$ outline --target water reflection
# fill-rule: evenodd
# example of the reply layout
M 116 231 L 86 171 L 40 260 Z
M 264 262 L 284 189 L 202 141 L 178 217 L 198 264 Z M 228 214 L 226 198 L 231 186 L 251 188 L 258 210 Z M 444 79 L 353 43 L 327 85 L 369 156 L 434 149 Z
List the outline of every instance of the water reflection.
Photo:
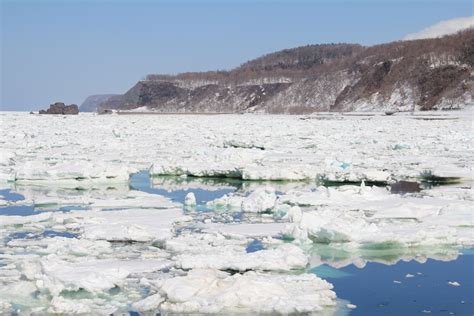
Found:
M 238 190 L 239 186 L 238 182 L 226 181 L 222 179 L 212 179 L 173 177 L 150 177 L 149 173 L 144 171 L 133 175 L 130 180 L 130 187 L 135 190 L 139 190 L 148 193 L 161 195 L 167 197 L 176 202 L 184 203 L 185 196 L 191 192 L 195 194 L 198 207 L 205 205 L 209 201 L 216 199 L 224 195 Z
M 370 262 L 386 265 L 394 265 L 402 261 L 415 261 L 421 263 L 427 262 L 430 259 L 446 262 L 456 260 L 460 254 L 460 248 L 448 245 L 407 247 L 396 244 L 368 244 L 357 247 L 341 244 L 314 244 L 308 251 L 311 257 L 310 261 L 313 268 L 324 264 L 325 265 L 338 269 L 352 265 L 358 268 L 364 268 Z

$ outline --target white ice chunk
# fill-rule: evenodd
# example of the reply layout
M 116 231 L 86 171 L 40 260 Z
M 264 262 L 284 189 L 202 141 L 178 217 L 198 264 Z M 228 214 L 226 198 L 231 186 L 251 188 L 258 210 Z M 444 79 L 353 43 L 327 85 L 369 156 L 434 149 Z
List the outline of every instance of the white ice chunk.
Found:
M 197 205 L 196 204 L 196 198 L 193 192 L 190 192 L 186 194 L 185 198 L 184 205 L 189 207 Z
M 263 213 L 261 212 L 271 211 L 275 205 L 276 201 L 276 197 L 275 190 L 271 187 L 262 187 L 264 188 L 259 188 L 254 191 L 247 197 L 242 201 L 242 211 L 244 212 Z
M 54 256 L 51 256 L 41 261 L 43 274 L 38 275 L 36 283 L 37 288 L 42 292 L 47 291 L 54 296 L 59 294 L 62 290 L 76 291 L 80 289 L 84 289 L 92 293 L 101 292 L 117 286 L 121 286 L 125 280 L 130 274 L 156 271 L 165 268 L 170 268 L 173 264 L 170 260 L 157 259 L 113 260 L 114 259 L 94 260 L 86 260 L 82 262 L 69 263 Z
M 262 224 L 258 223 L 252 224 L 248 223 L 238 224 L 213 224 L 208 224 L 200 225 L 205 232 L 218 232 L 224 235 L 237 238 L 260 237 L 275 236 L 279 236 L 287 224 L 285 223 L 268 223 Z
M 227 194 L 223 196 L 214 200 L 207 202 L 206 205 L 211 208 L 214 208 L 218 210 L 224 209 L 233 210 L 240 210 L 242 205 L 242 201 L 244 200 L 244 197 L 236 195 L 231 194 Z
M 281 314 L 300 313 L 311 313 L 335 306 L 335 294 L 332 290 L 332 285 L 312 274 L 292 275 L 275 275 L 252 272 L 231 275 L 215 270 L 190 270 L 187 276 L 177 277 L 163 281 L 159 287 L 159 293 L 167 299 L 160 305 L 161 312 L 180 313 L 275 313 Z
M 92 311 L 89 305 L 76 301 L 68 300 L 60 296 L 55 296 L 51 301 L 50 307 L 49 307 L 47 312 L 57 314 L 57 313 L 66 314 L 88 314 L 92 312 Z
M 283 164 L 279 165 L 269 165 L 261 166 L 263 165 L 250 165 L 245 167 L 242 172 L 242 179 L 247 180 L 279 180 L 298 181 L 312 179 L 316 179 L 317 172 L 314 168 L 308 165 L 294 165 L 296 164 L 286 165 Z
M 73 161 L 57 163 L 53 164 L 44 162 L 30 161 L 17 167 L 15 178 L 17 182 L 30 183 L 45 181 L 46 182 L 73 182 L 81 185 L 88 186 L 92 182 L 101 182 L 105 183 L 122 182 L 128 182 L 131 169 L 123 165 L 119 165 L 111 163 L 103 163 L 87 161 Z
M 234 250 L 223 247 L 219 249 L 218 253 L 208 254 L 210 253 L 198 254 L 182 254 L 177 257 L 178 264 L 181 268 L 186 269 L 206 268 L 222 270 L 226 270 L 245 271 L 249 270 L 270 271 L 287 271 L 295 269 L 303 269 L 308 263 L 308 256 L 298 247 L 291 244 L 283 244 L 274 249 L 267 249 L 249 253 Z
M 79 212 L 73 214 L 84 231 L 83 235 L 85 239 L 116 241 L 139 241 L 143 242 L 157 240 L 163 240 L 172 236 L 173 224 L 176 222 L 189 220 L 189 217 L 183 216 L 181 209 L 126 209 L 128 210 L 93 212 L 95 211 Z
M 149 311 L 156 310 L 159 306 L 164 300 L 164 298 L 159 294 L 153 294 L 139 301 L 132 304 L 132 308 L 135 310 L 140 311 Z

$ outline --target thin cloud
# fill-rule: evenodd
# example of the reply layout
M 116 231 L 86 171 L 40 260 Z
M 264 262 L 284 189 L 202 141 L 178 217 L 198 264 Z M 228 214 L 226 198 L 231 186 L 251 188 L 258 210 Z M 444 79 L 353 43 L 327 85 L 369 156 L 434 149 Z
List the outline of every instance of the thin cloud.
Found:
M 419 32 L 407 34 L 402 40 L 412 40 L 430 38 L 434 38 L 441 37 L 447 35 L 456 33 L 462 30 L 470 28 L 474 28 L 474 15 L 469 17 L 465 17 L 457 18 L 449 20 L 442 21 L 424 29 Z

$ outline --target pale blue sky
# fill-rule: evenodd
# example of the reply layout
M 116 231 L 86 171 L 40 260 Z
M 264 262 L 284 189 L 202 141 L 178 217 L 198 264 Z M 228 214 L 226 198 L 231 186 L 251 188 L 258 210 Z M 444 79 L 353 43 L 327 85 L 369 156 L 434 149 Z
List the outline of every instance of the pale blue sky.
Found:
M 147 73 L 171 73 L 232 68 L 248 60 L 273 51 L 308 44 L 335 42 L 349 42 L 369 45 L 401 39 L 407 33 L 415 32 L 440 21 L 473 14 L 473 0 L 300 0 L 275 1 L 253 0 L 180 0 L 170 1 L 120 0 L 1 0 L 1 61 L 1 110 L 37 110 L 57 101 L 80 104 L 88 95 L 107 93 L 123 93 Z

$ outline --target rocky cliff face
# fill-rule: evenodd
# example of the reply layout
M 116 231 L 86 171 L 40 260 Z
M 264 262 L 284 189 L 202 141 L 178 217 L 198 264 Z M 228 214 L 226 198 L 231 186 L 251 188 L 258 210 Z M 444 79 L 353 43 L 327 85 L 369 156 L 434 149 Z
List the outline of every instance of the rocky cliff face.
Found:
M 111 94 L 102 94 L 100 95 L 94 95 L 87 97 L 84 101 L 80 106 L 79 109 L 82 112 L 96 112 L 101 104 L 108 100 L 112 97 L 117 95 Z
M 160 112 L 254 112 L 277 113 L 309 113 L 319 111 L 411 110 L 450 109 L 458 108 L 473 102 L 474 84 L 474 29 L 440 38 L 396 42 L 368 47 L 350 44 L 310 45 L 269 54 L 248 62 L 230 71 L 179 74 L 175 76 L 163 75 L 148 75 L 147 79 L 139 82 L 123 95 L 113 97 L 101 104 L 100 109 L 132 109 L 141 107 Z

